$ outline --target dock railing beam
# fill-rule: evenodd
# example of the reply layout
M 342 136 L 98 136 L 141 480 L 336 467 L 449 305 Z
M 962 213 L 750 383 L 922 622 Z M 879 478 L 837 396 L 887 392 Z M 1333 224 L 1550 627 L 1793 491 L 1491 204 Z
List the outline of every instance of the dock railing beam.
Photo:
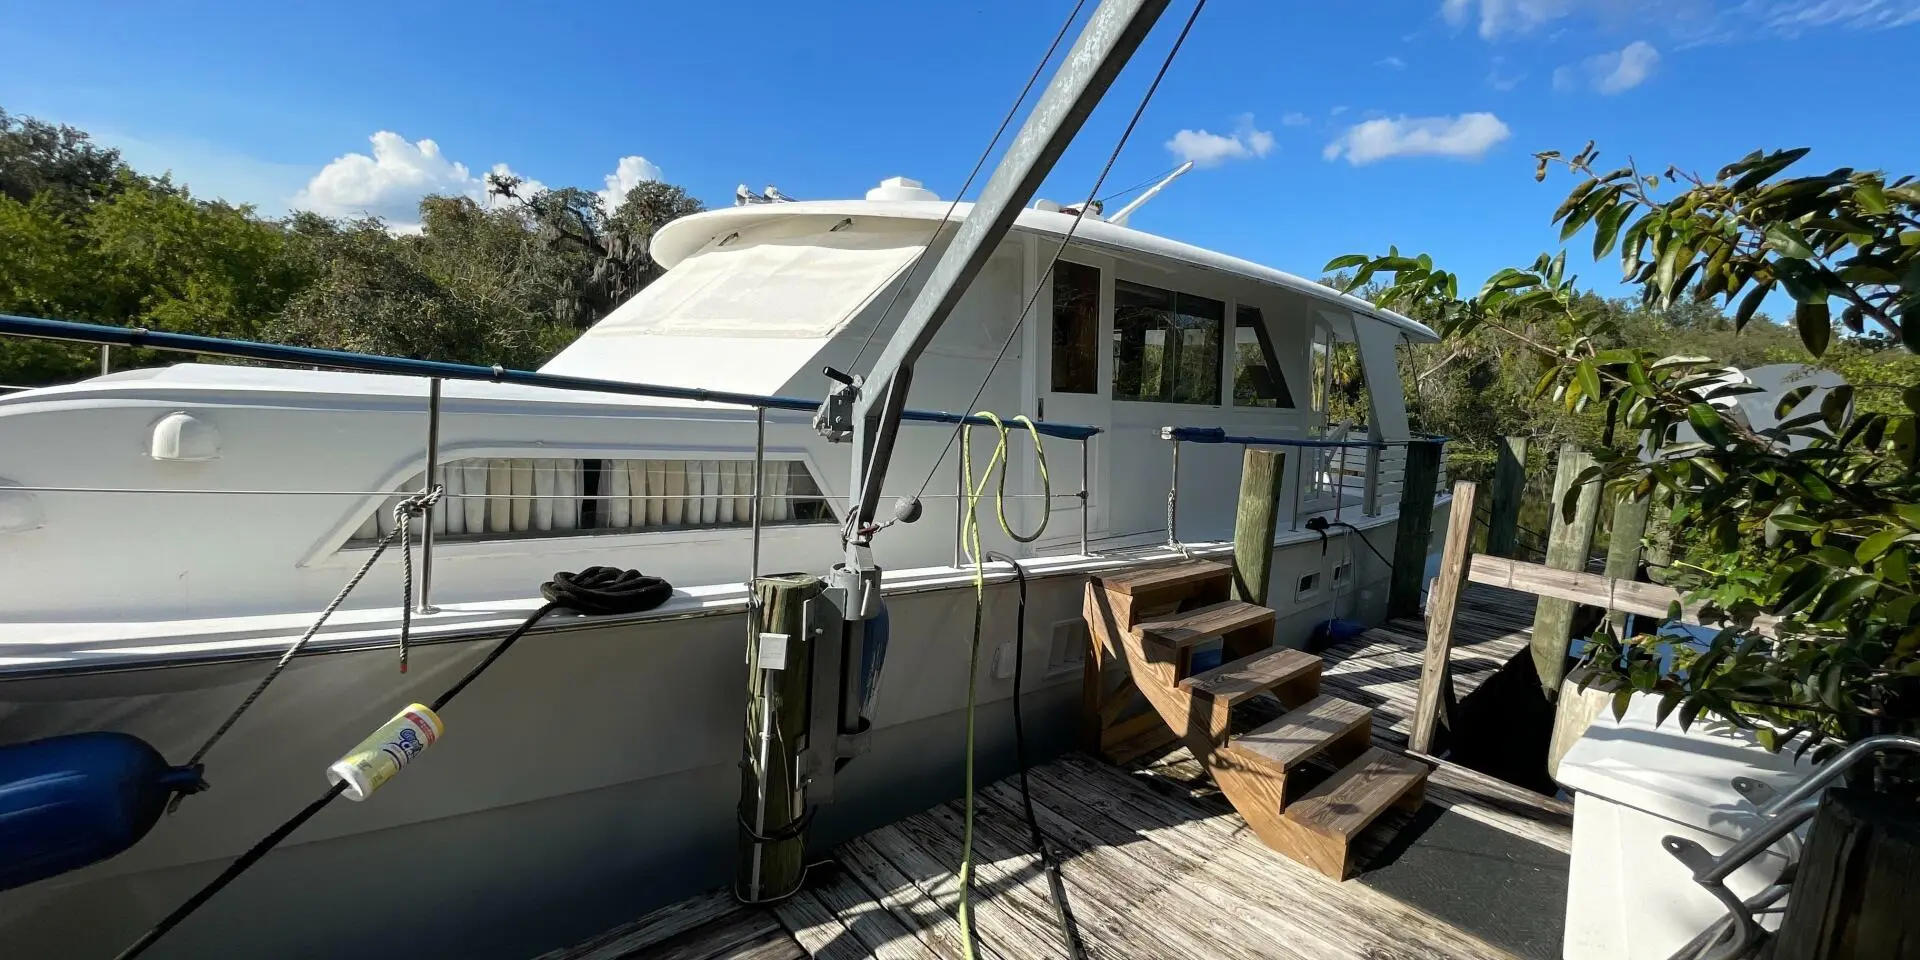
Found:
M 1594 461 L 1578 444 L 1569 442 L 1560 447 L 1552 497 L 1546 565 L 1559 570 L 1584 572 L 1590 554 L 1600 502 L 1601 486 L 1598 482 L 1588 482 L 1579 493 L 1575 514 L 1569 519 L 1562 508 L 1576 478 Z M 1565 672 L 1576 603 L 1544 596 L 1537 605 L 1530 647 L 1543 692 L 1551 701 L 1557 699 Z
M 1249 447 L 1243 452 L 1243 466 L 1234 533 L 1234 598 L 1258 606 L 1266 606 L 1277 520 L 1278 502 L 1283 486 L 1284 451 Z
M 1472 481 L 1456 481 L 1439 571 L 1426 613 L 1427 642 L 1408 744 L 1413 753 L 1431 754 L 1436 725 L 1443 724 L 1452 730 L 1455 695 L 1450 663 L 1450 650 L 1459 599 L 1467 581 L 1471 562 L 1471 544 L 1477 487 Z
M 1436 440 L 1411 440 L 1407 444 L 1403 485 L 1387 604 L 1387 618 L 1415 617 L 1421 614 L 1421 589 L 1424 583 L 1426 559 L 1432 532 L 1432 519 L 1443 443 Z M 1468 529 L 1472 525 L 1469 514 Z
M 1509 436 L 1501 439 L 1496 448 L 1497 456 L 1490 494 L 1489 517 L 1489 530 L 1484 553 L 1491 555 L 1510 558 L 1516 557 L 1517 530 L 1525 487 L 1528 438 L 1524 436 Z

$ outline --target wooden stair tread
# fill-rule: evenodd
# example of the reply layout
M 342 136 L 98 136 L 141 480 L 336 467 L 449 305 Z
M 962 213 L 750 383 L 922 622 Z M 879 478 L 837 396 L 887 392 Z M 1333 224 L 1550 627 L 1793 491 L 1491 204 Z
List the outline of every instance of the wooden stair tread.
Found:
M 1233 740 L 1231 746 L 1252 753 L 1284 770 L 1296 766 L 1362 726 L 1370 723 L 1371 710 L 1367 707 L 1323 693 L 1305 704 Z
M 1145 621 L 1135 626 L 1135 631 L 1143 638 L 1183 648 L 1232 632 L 1270 622 L 1276 615 L 1271 609 L 1242 602 L 1229 600 L 1185 612 Z
M 1128 595 L 1199 583 L 1214 579 L 1231 577 L 1231 568 L 1223 564 L 1201 560 L 1191 560 L 1143 569 L 1095 575 L 1104 590 Z
M 1209 696 L 1217 703 L 1232 705 L 1276 686 L 1320 669 L 1321 659 L 1315 655 L 1289 648 L 1278 647 L 1261 651 L 1182 680 L 1181 686 L 1196 694 Z
M 1287 808 L 1282 816 L 1309 830 L 1326 835 L 1349 838 L 1358 834 L 1382 812 L 1424 782 L 1429 770 L 1424 764 L 1373 746 L 1363 755 Z

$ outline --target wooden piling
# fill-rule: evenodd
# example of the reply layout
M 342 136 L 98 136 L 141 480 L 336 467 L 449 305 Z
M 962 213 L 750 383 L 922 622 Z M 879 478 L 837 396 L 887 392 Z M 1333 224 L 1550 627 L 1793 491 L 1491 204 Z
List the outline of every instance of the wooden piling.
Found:
M 1606 576 L 1618 580 L 1636 580 L 1649 516 L 1649 498 L 1626 495 L 1615 501 L 1611 517 L 1609 545 L 1604 571 Z M 1623 632 L 1625 628 L 1625 617 L 1609 613 L 1610 620 L 1616 632 Z
M 1451 730 L 1455 696 L 1450 661 L 1450 649 L 1459 598 L 1467 580 L 1471 562 L 1471 544 L 1477 485 L 1469 481 L 1458 481 L 1454 485 L 1448 526 L 1439 569 L 1426 615 L 1427 641 L 1408 748 L 1417 753 L 1430 753 L 1436 724 L 1443 723 Z
M 1576 477 L 1593 463 L 1592 458 L 1575 443 L 1565 443 L 1560 449 L 1554 484 L 1546 561 L 1547 566 L 1561 570 L 1584 571 L 1591 548 L 1602 486 L 1596 482 L 1585 483 L 1579 495 L 1575 515 L 1569 520 L 1561 509 Z M 1575 604 L 1565 600 L 1543 597 L 1538 601 L 1530 648 L 1544 693 L 1551 700 L 1556 700 L 1564 677 Z
M 739 856 L 735 884 L 736 895 L 745 902 L 765 902 L 783 898 L 799 888 L 804 872 L 804 790 L 796 788 L 797 750 L 809 740 L 810 717 L 808 712 L 812 637 L 808 636 L 806 604 L 823 594 L 824 582 L 805 573 L 763 577 L 754 584 L 759 611 L 755 633 L 748 641 L 748 722 L 738 815 Z
M 1432 532 L 1432 518 L 1443 443 L 1431 440 L 1412 440 L 1407 445 L 1404 478 L 1387 604 L 1387 618 L 1416 617 L 1421 614 L 1421 588 L 1425 579 L 1425 565 Z
M 1497 446 L 1497 458 L 1490 493 L 1489 528 L 1485 552 L 1489 555 L 1512 558 L 1516 556 L 1518 523 L 1525 489 L 1528 436 L 1511 436 L 1503 438 Z
M 1237 600 L 1260 606 L 1266 606 L 1277 519 L 1277 508 L 1283 482 L 1284 453 L 1280 450 L 1249 448 L 1244 451 L 1242 476 L 1234 532 L 1234 593 Z
M 1910 806 L 1892 797 L 1874 794 L 1857 788 L 1837 788 L 1824 793 L 1799 859 L 1792 893 L 1774 945 L 1773 957 L 1813 960 L 1915 960 L 1920 957 L 1920 916 L 1910 907 L 1920 895 L 1920 827 L 1916 827 Z

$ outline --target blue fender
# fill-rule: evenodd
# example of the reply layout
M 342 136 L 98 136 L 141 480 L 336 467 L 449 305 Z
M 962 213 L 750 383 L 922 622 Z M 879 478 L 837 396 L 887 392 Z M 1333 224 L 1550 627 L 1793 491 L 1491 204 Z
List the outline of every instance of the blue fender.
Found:
M 873 702 L 877 693 L 890 635 L 890 616 L 883 601 L 876 615 L 864 621 L 862 650 L 863 666 L 859 694 L 860 716 L 870 719 Z
M 145 836 L 175 795 L 197 792 L 205 786 L 197 767 L 171 767 L 156 749 L 137 737 L 115 732 L 93 732 L 60 736 L 0 747 L 0 890 L 11 889 L 116 856 Z

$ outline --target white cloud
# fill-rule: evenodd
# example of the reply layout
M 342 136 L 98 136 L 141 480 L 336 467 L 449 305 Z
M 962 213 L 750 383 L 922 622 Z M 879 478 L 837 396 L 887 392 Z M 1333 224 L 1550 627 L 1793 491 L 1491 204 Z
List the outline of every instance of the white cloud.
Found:
M 1641 31 L 1656 24 L 1668 42 L 1682 46 L 1729 41 L 1764 33 L 1791 38 L 1819 28 L 1886 30 L 1920 23 L 1920 0 L 1441 0 L 1438 10 L 1443 20 L 1458 30 L 1472 24 L 1480 38 L 1490 41 L 1527 35 L 1555 21 L 1578 18 L 1595 22 L 1603 28 Z
M 1442 0 L 1441 15 L 1451 26 L 1460 27 L 1477 18 L 1477 32 L 1483 39 L 1492 40 L 1507 34 L 1525 34 L 1542 25 L 1573 13 L 1577 5 L 1576 0 Z
M 598 192 L 608 213 L 612 213 L 622 205 L 628 192 L 642 182 L 663 180 L 662 170 L 642 156 L 630 155 L 620 159 L 614 172 L 604 177 L 605 188 Z
M 292 199 L 291 206 L 334 217 L 379 216 L 397 232 L 417 231 L 419 200 L 431 194 L 469 197 L 484 205 L 496 202 L 487 192 L 486 174 L 476 175 L 466 164 L 447 158 L 435 140 L 423 138 L 413 142 L 392 131 L 380 131 L 371 136 L 372 154 L 348 153 L 328 163 Z M 631 187 L 644 180 L 662 180 L 662 170 L 639 155 L 621 157 L 614 172 L 602 178 L 606 188 L 599 192 L 612 209 Z M 525 198 L 548 190 L 547 185 L 538 179 L 521 177 L 518 193 Z M 485 173 L 504 176 L 520 176 L 506 163 L 494 163 Z
M 1646 41 L 1635 41 L 1620 50 L 1588 57 L 1577 66 L 1563 66 L 1555 70 L 1553 83 L 1556 90 L 1571 90 L 1585 85 L 1604 95 L 1617 94 L 1638 86 L 1648 78 L 1660 62 L 1660 53 Z
M 1311 118 L 1304 114 L 1299 112 L 1289 112 L 1282 116 L 1281 122 L 1283 126 L 1291 127 L 1304 126 L 1311 123 Z
M 1807 29 L 1830 26 L 1869 30 L 1886 29 L 1920 23 L 1920 0 L 1820 0 L 1810 3 L 1805 0 L 1747 0 L 1740 9 L 1750 13 L 1769 29 L 1793 37 Z
M 1382 66 L 1396 70 L 1404 70 L 1407 64 L 1400 58 L 1396 56 L 1388 56 L 1375 61 L 1376 66 Z
M 446 158 L 435 141 L 425 138 L 412 142 L 392 131 L 380 131 L 371 136 L 372 154 L 348 153 L 326 164 L 294 199 L 294 206 L 328 216 L 378 216 L 400 227 L 416 222 L 418 200 L 430 194 L 468 195 L 480 199 L 484 197 L 484 181 L 471 175 L 466 165 Z
M 1323 150 L 1323 157 L 1329 161 L 1344 157 L 1350 165 L 1358 166 L 1397 156 L 1439 156 L 1460 159 L 1478 159 L 1492 147 L 1510 137 L 1510 129 L 1491 112 L 1475 112 L 1452 117 L 1384 118 L 1370 120 L 1351 127 Z
M 1503 57 L 1495 56 L 1491 61 L 1486 79 L 1486 83 L 1495 90 L 1505 92 L 1515 89 L 1526 76 L 1525 72 L 1519 72 L 1508 74 L 1504 72 L 1505 61 Z
M 1253 114 L 1242 114 L 1231 136 L 1212 133 L 1203 129 L 1181 129 L 1164 146 L 1179 159 L 1192 162 L 1201 167 L 1216 166 L 1229 161 L 1265 157 L 1273 150 L 1275 143 L 1273 133 L 1255 128 Z

